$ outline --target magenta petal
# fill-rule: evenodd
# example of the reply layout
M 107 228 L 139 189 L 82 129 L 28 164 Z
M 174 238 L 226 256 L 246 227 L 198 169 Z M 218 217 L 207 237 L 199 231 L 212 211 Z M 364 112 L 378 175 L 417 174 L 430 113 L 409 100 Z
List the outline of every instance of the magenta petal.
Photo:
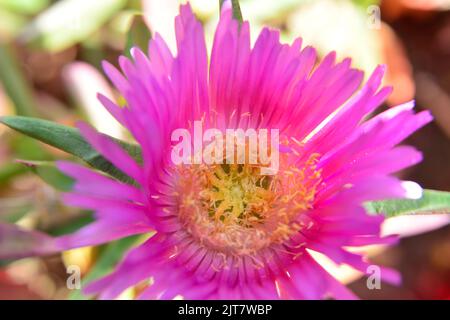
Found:
M 143 179 L 143 172 L 142 170 L 131 156 L 124 151 L 121 147 L 106 136 L 99 133 L 94 129 L 90 126 L 84 123 L 80 122 L 79 124 L 79 128 L 81 132 L 88 142 L 106 158 L 118 168 L 142 185 L 146 182 Z
M 321 299 L 329 296 L 339 299 L 355 299 L 355 295 L 325 271 L 310 253 L 321 253 L 336 263 L 347 265 L 367 274 L 371 265 L 363 254 L 354 252 L 350 248 L 376 244 L 395 244 L 398 236 L 380 237 L 383 215 L 367 215 L 364 202 L 407 196 L 404 183 L 391 174 L 417 163 L 423 158 L 420 152 L 408 146 L 397 146 L 400 142 L 432 119 L 429 112 L 414 113 L 414 101 L 392 108 L 373 117 L 369 117 L 391 92 L 392 87 L 381 87 L 386 66 L 378 66 L 363 86 L 363 72 L 353 68 L 349 58 L 338 61 L 333 51 L 317 62 L 318 53 L 311 47 L 304 47 L 300 37 L 290 44 L 281 43 L 279 30 L 263 28 L 252 46 L 249 23 L 234 20 L 230 0 L 222 7 L 209 58 L 202 25 L 195 16 L 189 4 L 181 6 L 175 21 L 177 52 L 172 53 L 158 33 L 150 40 L 147 53 L 136 47 L 130 49 L 131 57 L 118 57 L 119 69 L 107 62 L 102 65 L 127 105 L 120 105 L 101 95 L 97 96 L 107 110 L 129 131 L 142 151 L 142 162 L 138 163 L 115 141 L 85 124 L 78 125 L 83 137 L 116 168 L 134 180 L 137 185 L 129 185 L 90 169 L 69 162 L 58 162 L 58 168 L 75 180 L 72 192 L 63 196 L 66 204 L 94 211 L 94 222 L 71 234 L 54 239 L 35 231 L 28 232 L 15 226 L 0 226 L 0 257 L 20 257 L 100 244 L 136 234 L 153 233 L 152 237 L 129 251 L 113 272 L 89 285 L 84 291 L 101 299 L 114 299 L 131 286 L 149 285 L 140 293 L 139 299 L 172 299 L 178 295 L 188 299 Z M 226 172 L 209 172 L 186 165 L 175 167 L 170 158 L 172 146 L 171 136 L 174 130 L 184 128 L 192 133 L 196 121 L 202 121 L 204 129 L 278 129 L 283 143 L 281 169 L 266 189 L 252 177 L 243 183 L 238 177 L 225 181 Z M 396 284 L 400 281 L 399 273 L 387 268 L 380 268 L 384 281 Z M 217 206 L 233 203 L 233 210 L 222 211 L 231 219 L 217 219 L 214 214 Z M 235 205 L 241 194 L 245 194 L 245 206 Z M 205 194 L 225 188 L 205 201 Z M 254 208 L 263 212 L 253 215 Z
M 94 195 L 99 197 L 108 198 L 112 200 L 129 200 L 141 203 L 147 202 L 140 190 L 133 186 L 125 184 L 88 169 L 87 168 L 77 164 L 69 162 L 61 161 L 57 163 L 58 168 L 63 172 L 76 180 L 73 190 L 75 192 L 93 196 Z
M 4 224 L 0 223 L 0 259 L 17 259 L 31 256 L 52 254 L 57 252 L 60 250 L 52 237 L 40 232 L 36 231 L 25 230 L 13 224 Z

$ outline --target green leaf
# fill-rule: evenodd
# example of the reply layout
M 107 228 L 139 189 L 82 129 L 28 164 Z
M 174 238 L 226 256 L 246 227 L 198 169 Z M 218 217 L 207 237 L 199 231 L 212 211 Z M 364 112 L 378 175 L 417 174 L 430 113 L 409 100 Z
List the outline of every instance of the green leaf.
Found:
M 73 233 L 85 226 L 95 221 L 93 214 L 93 212 L 89 211 L 82 211 L 80 215 L 71 218 L 66 220 L 61 225 L 54 226 L 50 229 L 46 230 L 46 233 L 54 237 L 56 237 Z
M 240 23 L 244 22 L 243 21 L 242 13 L 240 8 L 239 1 L 240 0 L 231 0 L 232 6 L 233 17 Z M 219 0 L 220 7 L 220 9 L 225 1 L 226 0 Z
M 8 183 L 14 177 L 23 173 L 27 170 L 22 166 L 16 163 L 8 163 L 0 167 L 0 185 Z
M 5 45 L 0 43 L 0 79 L 7 94 L 13 103 L 15 107 L 16 114 L 24 116 L 31 116 L 35 115 L 35 109 L 32 92 L 24 78 L 16 60 L 10 50 L 10 48 Z
M 73 155 L 85 161 L 93 167 L 110 175 L 126 183 L 134 183 L 132 179 L 115 167 L 95 150 L 90 145 L 81 135 L 78 129 L 69 127 L 49 121 L 35 118 L 16 116 L 5 116 L 0 118 L 0 122 L 15 130 Z M 141 151 L 140 147 L 134 144 L 130 144 L 113 138 L 111 138 L 120 144 L 138 163 L 142 163 Z
M 97 0 L 93 1 L 81 0 L 62 0 L 56 2 L 50 7 L 37 16 L 30 24 L 26 26 L 20 36 L 20 40 L 46 50 L 53 51 L 60 51 L 68 48 L 82 41 L 90 36 L 112 17 L 112 16 L 126 5 L 127 0 Z
M 368 7 L 374 5 L 379 5 L 380 1 L 381 0 L 353 0 L 351 1 L 365 10 L 367 10 Z
M 142 15 L 135 15 L 132 19 L 131 25 L 127 35 L 127 41 L 126 45 L 125 54 L 130 58 L 130 49 L 135 46 L 139 47 L 143 52 L 147 52 L 148 45 L 151 38 L 151 32 L 146 24 Z
M 424 214 L 446 214 L 450 213 L 450 192 L 430 190 L 424 190 L 422 197 L 419 199 L 401 199 L 378 201 L 366 203 L 365 206 L 367 210 L 370 214 L 383 214 L 388 217 L 392 217 L 401 215 Z
M 35 14 L 46 7 L 50 2 L 50 0 L 0 0 L 0 7 L 4 7 L 2 8 L 13 11 L 18 13 L 25 14 Z
M 275 1 L 271 0 L 249 0 L 242 3 L 242 8 L 246 14 L 248 20 L 253 22 L 254 24 L 266 21 L 287 21 L 290 15 L 312 0 L 279 0 Z
M 54 162 L 48 161 L 37 161 L 19 160 L 16 161 L 20 163 L 31 169 L 31 171 L 40 177 L 44 181 L 56 189 L 62 191 L 66 192 L 71 190 L 74 184 L 74 180 L 61 172 L 56 166 Z
M 125 252 L 132 246 L 137 243 L 140 236 L 132 236 L 130 237 L 124 238 L 108 244 L 103 247 L 99 257 L 95 264 L 88 274 L 83 278 L 82 283 L 82 288 L 87 283 L 91 281 L 99 278 L 105 275 L 113 270 L 114 266 L 122 259 Z M 75 290 L 69 295 L 69 299 L 74 300 L 85 300 L 90 298 L 82 294 L 81 290 Z

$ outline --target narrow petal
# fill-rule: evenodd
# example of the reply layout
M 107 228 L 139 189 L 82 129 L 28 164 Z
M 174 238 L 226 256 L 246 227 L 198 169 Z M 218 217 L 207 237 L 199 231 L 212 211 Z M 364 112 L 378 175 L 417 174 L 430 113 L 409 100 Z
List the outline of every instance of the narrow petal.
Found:
M 131 156 L 124 151 L 121 147 L 106 136 L 99 133 L 94 129 L 90 126 L 86 124 L 81 122 L 78 126 L 82 134 L 87 141 L 107 159 L 122 171 L 128 175 L 143 186 L 146 183 L 143 179 L 143 172 L 142 170 Z

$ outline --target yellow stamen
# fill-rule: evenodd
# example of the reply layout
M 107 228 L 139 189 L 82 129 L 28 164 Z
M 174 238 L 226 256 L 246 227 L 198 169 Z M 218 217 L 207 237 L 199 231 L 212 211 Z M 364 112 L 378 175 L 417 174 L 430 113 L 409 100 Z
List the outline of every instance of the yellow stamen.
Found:
M 176 168 L 179 179 L 177 192 L 179 203 L 178 207 L 179 219 L 189 233 L 202 245 L 226 255 L 243 256 L 249 256 L 253 259 L 258 251 L 271 245 L 285 242 L 304 228 L 312 228 L 310 224 L 306 226 L 297 220 L 300 215 L 312 207 L 317 188 L 321 182 L 320 173 L 316 166 L 319 155 L 314 154 L 299 168 L 285 155 L 280 158 L 280 170 L 275 176 L 260 175 L 261 166 L 252 164 L 246 164 L 183 165 Z

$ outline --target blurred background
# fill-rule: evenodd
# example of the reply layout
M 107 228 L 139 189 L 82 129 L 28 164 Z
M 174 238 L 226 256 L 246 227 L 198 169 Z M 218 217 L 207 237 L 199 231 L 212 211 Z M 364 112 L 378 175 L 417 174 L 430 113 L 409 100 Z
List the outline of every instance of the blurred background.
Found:
M 388 70 L 385 82 L 395 87 L 383 109 L 415 98 L 418 109 L 430 109 L 436 120 L 406 141 L 424 152 L 425 159 L 422 163 L 399 174 L 404 179 L 417 181 L 425 188 L 450 191 L 450 0 L 240 0 L 243 17 L 251 23 L 253 41 L 264 24 L 281 29 L 283 41 L 289 42 L 298 36 L 316 47 L 321 55 L 335 49 L 340 57 L 352 56 L 354 65 L 366 71 L 366 78 L 378 63 L 387 64 Z M 116 64 L 117 58 L 129 46 L 131 25 L 146 23 L 153 31 L 159 31 L 174 49 L 173 19 L 177 12 L 179 0 L 0 0 L 0 115 L 14 115 L 35 116 L 72 126 L 77 120 L 86 119 L 103 132 L 122 139 L 129 138 L 96 100 L 96 93 L 100 92 L 112 98 L 121 99 L 101 72 L 100 63 L 104 59 Z M 64 153 L 0 126 L 0 222 L 14 222 L 25 228 L 41 230 L 53 235 L 68 233 L 91 221 L 90 213 L 66 207 L 60 202 L 59 193 L 68 189 L 68 183 L 51 165 L 51 160 L 69 157 Z M 369 248 L 374 262 L 397 268 L 405 279 L 399 288 L 382 283 L 381 290 L 367 290 L 366 279 L 348 268 L 329 265 L 331 271 L 363 299 L 450 299 L 450 232 L 448 214 L 420 217 L 403 217 L 390 219 L 384 226 L 384 233 L 397 232 L 403 236 L 399 245 L 389 248 Z M 130 238 L 103 246 L 83 248 L 44 258 L 29 258 L 16 261 L 0 261 L 0 299 L 85 299 L 79 290 L 69 290 L 66 285 L 67 278 L 66 265 L 78 265 L 84 278 L 92 279 L 108 272 L 136 239 Z M 204 26 L 209 47 L 218 18 L 218 0 L 191 0 L 191 5 Z M 123 299 L 132 298 L 140 288 L 133 288 L 121 295 Z M 39 165 L 19 163 L 18 159 L 38 161 Z

